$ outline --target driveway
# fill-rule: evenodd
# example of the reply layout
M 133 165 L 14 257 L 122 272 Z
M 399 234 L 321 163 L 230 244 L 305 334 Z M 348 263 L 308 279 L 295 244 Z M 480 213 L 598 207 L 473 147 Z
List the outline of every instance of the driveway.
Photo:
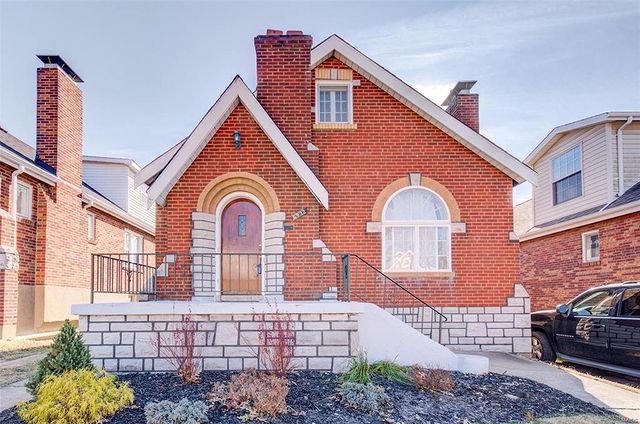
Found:
M 590 403 L 613 410 L 626 417 L 640 422 L 640 389 L 615 383 L 577 372 L 569 368 L 561 368 L 557 366 L 511 354 L 483 352 L 478 354 L 489 358 L 489 366 L 491 372 L 528 378 L 565 392 Z

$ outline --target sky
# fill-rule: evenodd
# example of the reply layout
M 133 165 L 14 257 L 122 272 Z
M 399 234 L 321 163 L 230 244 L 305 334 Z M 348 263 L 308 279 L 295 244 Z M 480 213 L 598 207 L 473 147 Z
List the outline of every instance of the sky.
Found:
M 35 54 L 60 54 L 84 80 L 84 154 L 133 158 L 143 166 L 190 132 L 237 73 L 252 87 L 256 87 L 254 37 L 269 28 L 300 29 L 313 36 L 316 44 L 334 32 L 440 105 L 457 80 L 479 80 L 473 90 L 480 95 L 480 132 L 521 160 L 556 126 L 607 111 L 640 109 L 640 0 L 578 1 L 497 1 L 291 2 L 102 1 L 38 2 L 0 0 L 0 126 L 29 144 L 35 145 L 36 69 L 40 63 Z M 530 187 L 525 183 L 514 190 L 514 204 L 530 197 Z

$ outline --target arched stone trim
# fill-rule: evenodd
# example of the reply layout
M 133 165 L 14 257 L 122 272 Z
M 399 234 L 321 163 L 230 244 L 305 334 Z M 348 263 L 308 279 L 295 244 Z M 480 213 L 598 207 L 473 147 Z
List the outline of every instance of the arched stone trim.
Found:
M 203 190 L 199 197 L 196 210 L 199 212 L 211 213 L 215 213 L 217 206 L 222 199 L 233 192 L 243 192 L 251 194 L 257 198 L 264 207 L 264 213 L 267 214 L 280 211 L 280 205 L 275 190 L 265 180 L 258 176 L 247 172 L 232 172 L 220 176 L 211 181 Z
M 419 186 L 429 189 L 439 195 L 446 204 L 449 210 L 450 215 L 450 219 L 452 223 L 460 222 L 460 210 L 456 200 L 449 190 L 442 184 L 428 177 L 421 176 Z M 392 182 L 383 189 L 378 196 L 373 206 L 371 218 L 372 222 L 381 222 L 384 207 L 389 198 L 399 190 L 412 185 L 409 177 L 404 177 Z

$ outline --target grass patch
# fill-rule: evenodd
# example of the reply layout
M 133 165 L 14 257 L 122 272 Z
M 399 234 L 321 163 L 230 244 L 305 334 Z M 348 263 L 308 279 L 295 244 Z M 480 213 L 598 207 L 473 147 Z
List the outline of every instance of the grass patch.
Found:
M 345 382 L 361 384 L 367 385 L 372 383 L 370 366 L 367 359 L 366 355 L 360 353 L 359 355 L 351 359 L 350 365 L 348 370 L 341 376 L 342 381 Z
M 390 380 L 406 384 L 410 384 L 412 381 L 408 373 L 409 368 L 395 363 L 391 361 L 382 361 L 372 364 L 370 368 L 371 373 L 379 375 L 384 377 Z
M 20 358 L 36 354 L 47 352 L 52 340 L 21 340 L 15 341 L 0 341 L 0 361 L 6 361 Z

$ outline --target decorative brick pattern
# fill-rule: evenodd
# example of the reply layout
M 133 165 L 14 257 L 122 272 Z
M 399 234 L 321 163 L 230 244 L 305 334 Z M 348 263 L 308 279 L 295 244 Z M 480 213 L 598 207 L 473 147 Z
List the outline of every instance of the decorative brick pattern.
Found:
M 79 327 L 84 341 L 89 348 L 95 365 L 111 371 L 125 372 L 132 371 L 165 371 L 173 369 L 163 349 L 158 350 L 157 338 L 172 340 L 171 334 L 180 325 L 183 315 L 93 315 L 80 317 Z M 260 367 L 259 356 L 260 352 L 258 333 L 259 323 L 254 314 L 190 315 L 191 319 L 196 323 L 196 354 L 202 370 L 236 370 Z M 296 345 L 294 351 L 294 362 L 298 368 L 339 372 L 345 369 L 350 358 L 357 354 L 359 344 L 357 314 L 323 313 L 319 314 L 289 314 L 294 322 Z M 264 315 L 265 325 L 270 325 L 274 316 Z

